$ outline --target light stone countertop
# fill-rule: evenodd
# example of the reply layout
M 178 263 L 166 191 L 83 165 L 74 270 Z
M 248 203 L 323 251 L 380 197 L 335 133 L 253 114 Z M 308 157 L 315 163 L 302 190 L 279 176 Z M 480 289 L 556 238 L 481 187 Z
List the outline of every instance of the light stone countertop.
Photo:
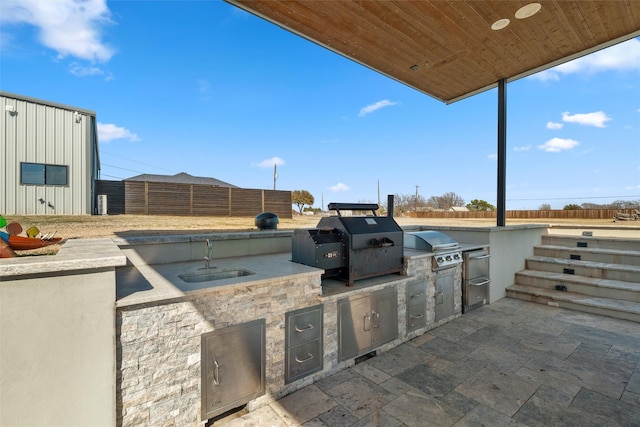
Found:
M 277 285 L 278 281 L 289 280 L 299 277 L 316 276 L 319 288 L 322 270 L 290 261 L 292 254 L 286 253 L 228 258 L 213 260 L 209 270 L 204 270 L 204 261 L 200 260 L 165 264 L 148 265 L 138 257 L 135 251 L 122 249 L 129 259 L 131 265 L 116 269 L 116 306 L 121 307 L 183 298 L 187 296 L 212 292 L 232 292 L 236 288 L 258 285 L 271 284 Z M 197 283 L 188 283 L 177 277 L 181 274 L 215 272 L 236 269 L 245 269 L 256 273 L 252 275 Z
M 12 276 L 53 273 L 78 270 L 91 270 L 123 266 L 126 265 L 126 258 L 117 245 L 110 239 L 71 239 L 66 241 L 56 255 L 29 256 L 0 259 L 0 281 L 12 280 Z

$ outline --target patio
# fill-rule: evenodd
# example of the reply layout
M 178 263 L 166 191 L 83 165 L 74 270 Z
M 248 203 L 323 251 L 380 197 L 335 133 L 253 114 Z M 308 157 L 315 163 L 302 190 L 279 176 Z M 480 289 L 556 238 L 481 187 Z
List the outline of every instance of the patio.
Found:
M 275 426 L 457 426 L 478 425 L 540 426 L 559 425 L 594 426 L 637 426 L 640 412 L 640 324 L 599 315 L 593 315 L 504 297 L 496 303 L 480 308 L 378 356 L 369 359 L 250 413 L 230 415 L 213 424 L 227 427 L 264 425 Z

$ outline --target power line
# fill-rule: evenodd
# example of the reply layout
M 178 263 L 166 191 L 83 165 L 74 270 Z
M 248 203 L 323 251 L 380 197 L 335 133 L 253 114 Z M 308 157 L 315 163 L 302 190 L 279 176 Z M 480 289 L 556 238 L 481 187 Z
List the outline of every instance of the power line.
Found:
M 104 153 L 117 157 L 133 162 L 141 164 L 147 166 L 162 170 L 173 173 L 177 173 L 176 172 L 171 170 L 153 165 L 148 163 L 142 162 L 138 160 L 132 159 L 119 155 L 102 150 L 101 149 L 101 153 Z M 110 166 L 113 167 L 115 166 Z
M 124 180 L 124 178 L 111 175 L 105 174 L 101 174 L 101 177 L 108 177 L 117 179 L 122 180 Z
M 104 163 L 102 163 L 102 165 L 118 169 L 124 170 L 141 174 L 145 173 L 143 172 L 134 170 L 120 167 Z

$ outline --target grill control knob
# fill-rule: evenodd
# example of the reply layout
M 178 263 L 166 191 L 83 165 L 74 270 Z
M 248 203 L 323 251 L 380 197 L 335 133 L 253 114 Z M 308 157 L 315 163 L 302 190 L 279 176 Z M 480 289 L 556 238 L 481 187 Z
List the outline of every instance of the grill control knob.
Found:
M 437 263 L 441 263 L 445 260 L 444 259 L 443 257 L 439 257 L 436 259 Z
M 457 260 L 461 257 L 460 256 L 459 254 L 454 254 L 454 257 L 452 257 L 456 260 Z
M 449 255 L 447 255 L 446 258 L 447 261 L 451 261 L 452 259 L 453 258 Z

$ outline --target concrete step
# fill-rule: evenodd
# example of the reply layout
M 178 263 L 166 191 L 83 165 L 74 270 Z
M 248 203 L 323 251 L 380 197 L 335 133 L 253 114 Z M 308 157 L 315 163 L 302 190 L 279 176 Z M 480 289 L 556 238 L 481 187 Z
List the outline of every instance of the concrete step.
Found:
M 605 263 L 590 261 L 560 259 L 535 255 L 526 259 L 526 269 L 559 273 L 570 274 L 595 278 L 632 282 L 640 283 L 640 266 Z
M 515 284 L 523 286 L 530 286 L 552 290 L 563 290 L 573 293 L 577 293 L 589 296 L 604 298 L 610 298 L 640 303 L 640 283 L 596 278 L 572 275 L 561 273 L 543 271 L 523 270 L 515 274 Z
M 544 235 L 542 238 L 542 245 L 548 245 L 574 247 L 589 248 L 610 249 L 636 251 L 640 250 L 640 237 L 637 239 L 632 238 L 610 237 L 556 235 Z
M 640 243 L 636 250 L 628 250 L 612 249 L 571 247 L 555 245 L 544 245 L 534 247 L 534 254 L 538 256 L 549 257 L 563 259 L 570 259 L 615 264 L 622 264 L 627 265 L 640 266 Z
M 628 320 L 640 323 L 640 303 L 628 301 L 584 295 L 576 293 L 553 290 L 529 286 L 525 286 L 514 284 L 506 289 L 508 297 L 545 304 L 552 306 L 566 308 L 595 314 L 602 315 Z

